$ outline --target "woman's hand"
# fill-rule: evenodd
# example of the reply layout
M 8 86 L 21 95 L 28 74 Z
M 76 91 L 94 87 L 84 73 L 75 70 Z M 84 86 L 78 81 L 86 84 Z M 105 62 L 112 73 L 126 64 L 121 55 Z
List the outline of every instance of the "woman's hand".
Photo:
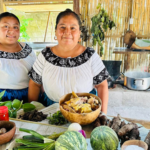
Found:
M 97 90 L 98 94 L 98 98 L 99 96 L 102 101 L 102 107 L 101 111 L 106 114 L 107 114 L 108 100 L 108 85 L 107 80 L 104 80 L 103 82 L 95 86 Z
M 36 83 L 32 80 L 30 79 L 29 83 L 28 96 L 28 100 L 29 102 L 34 101 L 38 101 L 39 96 L 41 88 L 42 85 Z

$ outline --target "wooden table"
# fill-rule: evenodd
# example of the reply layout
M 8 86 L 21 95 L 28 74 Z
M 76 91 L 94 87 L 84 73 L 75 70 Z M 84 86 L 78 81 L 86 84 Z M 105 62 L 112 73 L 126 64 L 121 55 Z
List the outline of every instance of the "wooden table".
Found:
M 11 119 L 13 120 L 9 120 L 15 122 L 17 127 L 16 133 L 14 138 L 11 143 L 13 143 L 12 146 L 13 148 L 14 141 L 16 137 L 17 139 L 20 135 L 22 138 L 22 135 L 18 134 L 19 132 L 18 133 L 18 128 L 23 127 L 21 128 L 26 128 L 31 129 L 37 131 L 41 134 L 52 134 L 54 132 L 58 132 L 56 133 L 62 132 L 67 130 L 67 125 L 61 127 L 59 126 L 49 125 L 47 121 L 39 122 L 34 122 L 22 120 L 22 121 L 19 119 Z M 133 119 L 125 118 L 121 118 L 124 119 L 130 122 L 138 123 L 144 126 L 145 128 L 150 129 L 150 121 L 137 120 Z M 86 126 L 82 126 L 86 133 L 88 139 L 89 137 L 90 139 L 91 130 L 92 132 L 93 128 L 92 124 Z M 47 111 L 52 113 L 56 112 L 56 111 L 58 108 L 57 104 L 53 105 L 48 108 L 48 107 L 43 110 L 44 113 L 48 112 Z M 0 145 L 0 150 L 5 150 L 6 146 L 10 145 L 9 144 L 9 143 L 5 144 L 4 143 L 1 147 Z M 110 117 L 114 117 L 112 116 L 107 116 Z M 92 149 L 87 149 L 90 150 Z
M 138 120 L 135 119 L 123 118 L 130 122 L 138 123 L 142 125 L 144 127 L 148 129 L 150 129 L 150 121 Z

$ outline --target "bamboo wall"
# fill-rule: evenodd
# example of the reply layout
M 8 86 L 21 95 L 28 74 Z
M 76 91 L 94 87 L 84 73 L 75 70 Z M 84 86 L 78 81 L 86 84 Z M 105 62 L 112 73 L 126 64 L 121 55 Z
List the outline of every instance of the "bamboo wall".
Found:
M 4 9 L 3 0 L 0 0 L 0 13 L 4 12 Z
M 80 9 L 81 19 L 85 21 L 85 26 L 87 26 L 90 35 L 91 35 L 90 31 L 91 25 L 91 18 L 98 13 L 97 7 L 98 3 L 101 3 L 101 6 L 106 10 L 110 17 L 116 24 L 116 28 L 112 28 L 114 29 L 105 33 L 104 50 L 104 54 L 102 57 L 103 60 L 122 60 L 121 72 L 127 70 L 126 65 L 127 60 L 129 64 L 129 69 L 134 70 L 134 69 L 138 70 L 142 70 L 142 69 L 150 72 L 150 67 L 149 69 L 150 63 L 149 64 L 150 60 L 148 53 L 136 54 L 129 53 L 130 57 L 129 58 L 127 54 L 114 54 L 113 51 L 114 47 L 125 47 L 125 45 L 123 42 L 123 38 L 124 34 L 128 29 L 132 29 L 137 35 L 137 38 L 150 38 L 150 33 L 149 35 L 150 29 L 149 23 L 150 19 L 150 0 L 80 0 Z M 92 46 L 92 42 L 91 37 L 90 38 L 86 43 L 82 42 L 84 46 Z M 97 46 L 93 48 L 99 53 L 99 46 Z M 131 22 L 132 20 L 129 19 L 133 17 L 133 24 L 130 24 L 130 20 Z

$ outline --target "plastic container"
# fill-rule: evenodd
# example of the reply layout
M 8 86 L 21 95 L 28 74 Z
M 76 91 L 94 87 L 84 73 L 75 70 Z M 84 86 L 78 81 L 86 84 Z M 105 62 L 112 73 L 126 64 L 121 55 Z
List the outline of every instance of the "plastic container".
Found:
M 9 121 L 8 107 L 6 106 L 0 106 L 0 121 L 3 121 L 1 120 L 5 121 Z

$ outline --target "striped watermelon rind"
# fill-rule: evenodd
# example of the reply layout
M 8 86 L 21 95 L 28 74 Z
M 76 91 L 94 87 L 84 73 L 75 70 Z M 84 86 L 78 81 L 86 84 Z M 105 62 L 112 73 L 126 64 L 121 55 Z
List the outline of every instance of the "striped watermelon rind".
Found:
M 118 137 L 114 130 L 110 128 L 107 126 L 101 126 L 97 127 L 92 131 L 90 139 L 91 147 L 92 145 L 93 150 L 116 150 L 118 146 L 119 142 Z
M 85 139 L 82 134 L 76 131 L 67 131 L 57 139 L 55 143 L 55 150 L 87 150 L 87 144 Z

